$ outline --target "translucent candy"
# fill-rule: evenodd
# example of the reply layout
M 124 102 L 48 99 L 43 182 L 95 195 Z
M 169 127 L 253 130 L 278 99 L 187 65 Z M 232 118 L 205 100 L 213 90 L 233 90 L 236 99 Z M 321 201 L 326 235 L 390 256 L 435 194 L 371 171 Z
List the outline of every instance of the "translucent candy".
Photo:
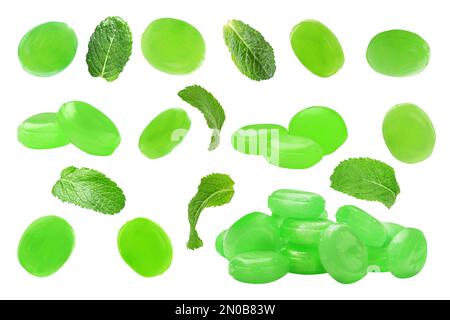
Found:
M 253 284 L 263 284 L 273 282 L 278 280 L 285 276 L 289 271 L 289 260 L 285 256 L 278 252 L 266 251 L 256 251 L 252 252 L 249 252 L 238 255 L 230 261 L 229 270 L 230 275 L 235 279 L 241 282 Z
M 232 137 L 232 144 L 235 150 L 248 155 L 271 155 L 272 144 L 272 140 L 278 141 L 281 135 L 288 135 L 288 130 L 280 125 L 270 124 L 258 124 L 256 125 L 250 125 L 242 128 L 235 132 Z
M 47 216 L 37 220 L 30 225 L 24 233 L 21 239 L 18 250 L 18 258 L 20 263 L 25 270 L 31 274 L 38 277 L 47 277 L 57 272 L 67 261 L 71 255 L 75 245 L 75 235 L 73 229 L 64 219 L 54 216 Z
M 18 128 L 18 140 L 25 146 L 32 149 L 49 149 L 56 148 L 68 145 L 70 142 L 62 130 L 62 129 L 57 121 L 56 113 L 41 113 L 33 116 L 23 122 Z
M 318 250 L 317 248 L 304 248 L 293 246 L 289 246 L 282 250 L 282 254 L 289 259 L 290 267 L 289 272 L 294 274 L 309 275 L 315 275 L 322 274 L 326 273 L 326 272 L 321 262 Z
M 321 236 L 324 230 L 334 223 L 331 221 L 306 221 L 291 219 L 287 219 L 282 225 L 280 230 L 281 232 L 281 237 L 289 243 L 293 245 L 304 247 L 317 247 L 320 241 Z
M 302 220 L 316 220 L 325 212 L 325 200 L 320 195 L 312 193 L 286 189 L 282 189 L 274 192 L 269 198 L 268 205 L 274 215 L 286 218 L 292 218 Z
M 146 127 L 141 135 L 139 142 L 139 147 L 142 153 L 147 157 L 151 159 L 157 159 L 165 156 L 170 153 L 183 141 L 189 130 L 191 125 L 191 121 L 187 113 L 182 109 L 170 109 L 165 111 L 152 120 L 148 126 Z
M 225 257 L 224 250 L 224 240 L 228 232 L 228 230 L 226 230 L 219 234 L 219 235 L 216 240 L 215 245 L 216 251 L 223 257 Z

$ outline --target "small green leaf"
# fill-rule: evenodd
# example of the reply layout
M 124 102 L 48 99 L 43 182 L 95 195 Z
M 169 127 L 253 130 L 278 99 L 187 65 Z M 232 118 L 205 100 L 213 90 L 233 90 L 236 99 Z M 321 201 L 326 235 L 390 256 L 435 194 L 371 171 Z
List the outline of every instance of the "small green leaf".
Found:
M 380 161 L 367 158 L 361 158 L 357 159 L 350 159 L 343 162 L 336 168 L 331 178 L 331 187 L 337 191 L 347 194 L 361 200 L 376 201 L 383 203 L 386 207 L 391 208 L 395 203 L 397 197 L 400 193 L 400 188 L 396 179 L 394 169 L 388 165 Z
M 198 235 L 196 228 L 199 218 L 203 210 L 207 208 L 222 206 L 231 202 L 235 192 L 234 189 L 234 182 L 228 175 L 222 174 L 211 174 L 202 179 L 197 193 L 191 201 L 188 208 L 188 215 L 190 226 L 190 235 L 187 247 L 192 250 L 198 249 L 203 246 L 203 242 Z
M 211 141 L 209 149 L 211 151 L 215 150 L 220 144 L 220 133 L 222 129 L 223 125 L 225 121 L 225 113 L 221 105 L 217 99 L 209 92 L 200 86 L 194 85 L 186 88 L 178 93 L 179 97 L 188 103 L 202 112 L 206 120 L 208 127 L 213 130 Z
M 101 77 L 110 82 L 117 79 L 129 60 L 132 52 L 132 33 L 126 21 L 119 17 L 108 17 L 99 24 L 90 39 L 89 48 L 86 59 L 90 74 L 94 77 Z
M 276 69 L 275 59 L 273 49 L 269 43 L 264 38 L 261 33 L 239 20 L 231 20 L 224 28 L 224 40 L 230 51 L 232 59 L 239 70 L 250 79 L 258 81 L 270 79 L 274 76 Z
M 114 215 L 120 212 L 125 206 L 125 197 L 122 190 L 116 184 L 103 174 L 95 170 L 84 168 L 79 169 L 74 167 L 67 167 L 61 174 L 61 178 L 54 186 L 52 190 L 52 194 L 63 202 L 70 203 L 86 209 L 109 215 Z

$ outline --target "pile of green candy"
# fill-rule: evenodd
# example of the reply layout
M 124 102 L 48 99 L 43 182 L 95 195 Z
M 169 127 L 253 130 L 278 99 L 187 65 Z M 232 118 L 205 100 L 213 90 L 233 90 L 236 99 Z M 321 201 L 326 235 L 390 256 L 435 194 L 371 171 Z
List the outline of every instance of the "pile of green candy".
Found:
M 305 275 L 315 275 L 327 273 L 337 281 L 343 284 L 352 284 L 362 279 L 370 272 L 390 272 L 397 278 L 409 278 L 418 274 L 425 265 L 427 257 L 427 241 L 421 231 L 402 227 L 396 224 L 380 222 L 369 214 L 354 206 L 341 206 L 336 215 L 337 223 L 331 222 L 325 209 L 325 201 L 319 194 L 290 190 L 278 190 L 269 197 L 269 207 L 272 212 L 272 217 L 261 213 L 252 213 L 245 216 L 219 235 L 216 242 L 216 251 L 230 261 L 229 269 L 230 275 L 238 281 L 254 284 L 270 283 L 283 277 L 289 273 Z

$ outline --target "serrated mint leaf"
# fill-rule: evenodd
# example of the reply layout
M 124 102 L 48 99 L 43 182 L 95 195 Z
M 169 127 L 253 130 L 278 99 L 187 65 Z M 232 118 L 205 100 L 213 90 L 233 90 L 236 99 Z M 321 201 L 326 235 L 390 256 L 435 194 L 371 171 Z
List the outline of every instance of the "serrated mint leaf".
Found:
M 69 167 L 62 171 L 60 180 L 57 181 L 52 190 L 52 194 L 63 202 L 70 203 L 86 209 L 109 215 L 114 215 L 120 212 L 125 206 L 125 197 L 122 190 L 118 187 L 116 183 L 111 180 L 103 174 L 95 170 L 84 168 L 79 169 L 75 167 Z
M 86 59 L 90 74 L 94 77 L 99 77 L 103 78 L 109 82 L 116 80 L 129 60 L 132 52 L 132 33 L 126 21 L 119 17 L 108 17 L 99 24 L 96 28 L 90 39 L 89 48 Z
M 376 201 L 383 203 L 386 207 L 391 208 L 395 203 L 397 197 L 400 193 L 400 188 L 396 179 L 394 169 L 388 165 L 380 161 L 367 158 L 360 158 L 356 159 L 350 159 L 342 162 L 335 170 L 331 178 L 331 187 L 337 191 L 347 194 L 361 200 Z
M 258 81 L 270 79 L 275 75 L 276 67 L 273 48 L 264 38 L 261 33 L 239 20 L 231 20 L 224 28 L 224 40 L 230 51 L 232 59 L 239 70 L 250 79 Z
M 235 192 L 234 189 L 234 182 L 228 175 L 222 174 L 212 174 L 203 178 L 198 188 L 198 192 L 191 201 L 188 208 L 188 215 L 190 226 L 190 236 L 187 245 L 189 249 L 194 250 L 202 247 L 203 243 L 198 234 L 196 228 L 199 218 L 203 210 L 207 208 L 222 206 L 231 202 Z
M 220 145 L 220 133 L 222 129 L 223 125 L 225 121 L 225 113 L 221 105 L 217 99 L 209 92 L 200 86 L 194 85 L 186 88 L 178 93 L 179 97 L 188 103 L 202 112 L 206 120 L 208 127 L 213 130 L 213 131 L 209 148 L 210 152 L 214 150 Z

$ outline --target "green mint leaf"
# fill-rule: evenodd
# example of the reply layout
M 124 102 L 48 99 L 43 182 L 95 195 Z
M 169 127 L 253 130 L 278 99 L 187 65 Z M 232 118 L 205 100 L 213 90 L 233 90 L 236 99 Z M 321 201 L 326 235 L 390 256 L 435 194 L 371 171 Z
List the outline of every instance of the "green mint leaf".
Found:
M 186 88 L 178 93 L 179 97 L 188 103 L 202 112 L 206 120 L 208 127 L 213 130 L 213 131 L 209 148 L 210 152 L 214 150 L 220 145 L 220 133 L 224 124 L 225 120 L 225 113 L 221 105 L 217 99 L 209 92 L 200 86 L 194 85 Z
M 235 192 L 234 189 L 234 182 L 228 175 L 222 174 L 212 174 L 203 178 L 198 188 L 198 192 L 191 201 L 188 208 L 188 215 L 190 226 L 190 236 L 187 245 L 189 249 L 194 250 L 202 247 L 203 243 L 198 234 L 196 228 L 199 218 L 203 210 L 207 208 L 222 206 L 231 202 Z
M 90 39 L 89 48 L 86 59 L 90 74 L 94 77 L 99 77 L 103 78 L 109 82 L 116 80 L 129 60 L 132 52 L 132 33 L 126 21 L 119 17 L 108 17 L 99 24 L 96 28 Z
M 84 168 L 79 169 L 74 167 L 69 167 L 62 171 L 60 180 L 56 182 L 52 190 L 52 194 L 63 202 L 73 204 L 83 208 L 91 210 L 108 215 L 114 215 L 120 212 L 125 206 L 125 197 L 122 190 L 116 184 L 103 174 L 95 170 Z
M 276 67 L 273 48 L 264 38 L 261 33 L 239 20 L 231 20 L 224 28 L 224 40 L 230 51 L 232 59 L 239 70 L 250 79 L 258 81 L 270 79 L 275 75 Z
M 361 200 L 376 201 L 383 203 L 386 207 L 391 208 L 395 203 L 397 197 L 400 193 L 400 188 L 396 179 L 394 169 L 388 165 L 380 161 L 367 158 L 361 158 L 357 159 L 350 159 L 343 162 L 336 168 L 331 178 L 331 187 L 337 191 L 347 194 Z

